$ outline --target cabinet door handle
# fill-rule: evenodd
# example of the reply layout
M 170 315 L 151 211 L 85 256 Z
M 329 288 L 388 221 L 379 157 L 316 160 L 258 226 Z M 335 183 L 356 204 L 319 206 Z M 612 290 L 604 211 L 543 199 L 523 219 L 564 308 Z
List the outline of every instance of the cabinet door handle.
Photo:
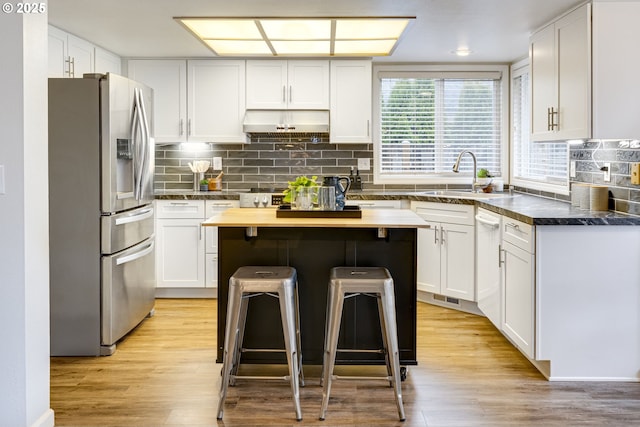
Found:
M 558 121 L 556 119 L 558 116 L 558 111 L 556 111 L 554 107 L 549 107 L 547 110 L 548 131 L 552 131 L 559 127 Z
M 184 119 L 180 119 L 179 122 L 179 134 L 181 137 L 184 133 Z
M 187 122 L 187 136 L 191 136 L 191 130 L 192 132 L 191 123 L 191 119 L 189 118 Z
M 370 121 L 368 118 L 367 123 L 367 137 L 371 136 L 370 135 Z
M 504 265 L 504 261 L 502 258 L 502 254 L 504 251 L 502 248 L 502 244 L 499 244 L 498 249 L 498 266 L 500 269 L 503 263 Z
M 66 70 L 64 70 L 64 74 L 69 75 L 67 76 L 71 77 L 71 57 L 69 56 L 65 58 L 65 61 L 64 61 L 67 66 L 66 65 Z
M 286 101 L 286 87 L 287 86 L 283 85 L 282 92 L 282 102 L 285 103 Z
M 434 229 L 434 244 L 439 244 L 438 235 L 438 226 L 436 225 Z
M 446 243 L 445 240 L 445 231 L 443 227 L 444 226 L 440 226 L 441 240 L 441 245 L 444 245 Z
M 290 84 L 289 89 L 289 103 L 293 102 L 292 101 L 292 87 Z
M 519 225 L 514 223 L 509 223 L 505 224 L 505 231 L 506 229 L 507 228 L 512 228 L 517 231 L 521 231 Z

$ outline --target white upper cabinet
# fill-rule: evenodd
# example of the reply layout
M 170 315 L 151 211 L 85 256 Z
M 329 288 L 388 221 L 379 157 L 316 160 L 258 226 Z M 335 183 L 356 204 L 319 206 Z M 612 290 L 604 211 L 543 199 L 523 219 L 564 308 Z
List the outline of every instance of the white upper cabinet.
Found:
M 188 92 L 187 96 L 188 128 L 188 140 L 192 142 L 246 142 L 246 137 L 242 130 L 242 123 L 245 111 L 245 62 L 241 60 L 188 60 Z
M 373 140 L 371 136 L 372 100 L 372 66 L 370 60 L 340 60 L 331 62 L 330 78 L 331 86 L 330 127 L 330 143 L 369 143 Z
M 599 139 L 638 139 L 640 135 L 640 122 L 637 118 L 637 113 L 640 109 L 640 86 L 638 82 L 637 71 L 640 66 L 640 55 L 637 48 L 637 42 L 640 38 L 640 27 L 636 26 L 640 18 L 640 3 L 629 1 L 596 1 L 591 4 L 586 4 L 562 17 L 533 35 L 530 43 L 532 136 L 533 141 L 559 140 L 592 138 Z
M 319 109 L 324 110 L 329 109 L 329 60 L 248 60 L 246 71 L 246 108 L 251 109 Z
M 155 140 L 162 143 L 173 142 L 186 142 L 187 125 L 186 120 L 187 111 L 186 102 L 187 97 L 186 78 L 186 61 L 182 60 L 128 60 L 128 76 L 132 79 L 145 84 L 154 90 L 154 128 Z
M 48 26 L 48 77 L 75 77 L 82 78 L 84 73 L 90 73 L 94 72 L 94 45 L 84 40 L 63 31 L 55 27 Z
M 120 57 L 85 40 L 52 26 L 48 26 L 48 77 L 60 78 L 61 77 L 71 77 L 82 78 L 84 73 L 105 73 L 109 72 L 120 74 Z
M 532 132 L 532 140 L 539 141 L 560 140 L 586 138 L 591 136 L 591 71 L 590 5 L 586 4 L 568 14 L 534 34 L 530 41 L 531 96 Z
M 195 142 L 246 142 L 246 138 L 242 131 L 242 124 L 245 108 L 244 102 L 245 62 L 240 60 L 129 60 L 128 65 L 128 75 L 133 79 L 144 83 L 154 89 L 155 136 L 157 142 L 166 143 Z
M 597 2 L 593 4 L 593 17 L 592 21 L 593 39 L 593 137 L 605 139 L 640 139 L 640 86 L 638 82 L 638 71 L 640 67 L 640 52 L 637 47 L 640 36 L 640 2 L 622 1 L 618 2 Z
M 121 74 L 121 61 L 120 57 L 108 51 L 98 47 L 95 47 L 94 56 L 94 68 L 95 72 L 100 73 L 110 73 Z
M 67 33 L 64 32 L 54 27 L 49 26 L 48 33 L 48 77 L 56 78 L 65 77 L 69 77 L 67 65 Z

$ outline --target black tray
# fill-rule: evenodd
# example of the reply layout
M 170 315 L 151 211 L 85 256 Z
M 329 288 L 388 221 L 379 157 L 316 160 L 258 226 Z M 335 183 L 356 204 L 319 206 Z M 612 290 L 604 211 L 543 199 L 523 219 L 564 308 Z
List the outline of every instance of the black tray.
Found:
M 359 205 L 345 205 L 343 210 L 339 211 L 311 210 L 292 210 L 290 205 L 279 205 L 279 206 L 276 212 L 276 217 L 281 218 L 362 218 L 362 212 Z

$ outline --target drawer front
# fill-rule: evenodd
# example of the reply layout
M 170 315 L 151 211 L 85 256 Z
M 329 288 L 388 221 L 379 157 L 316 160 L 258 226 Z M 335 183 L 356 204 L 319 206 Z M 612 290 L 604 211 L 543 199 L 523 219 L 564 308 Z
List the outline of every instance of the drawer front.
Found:
M 207 200 L 205 203 L 205 218 L 209 218 L 214 215 L 223 211 L 230 208 L 239 208 L 239 200 L 214 200 L 216 201 Z
M 361 209 L 374 209 L 378 208 L 389 209 L 389 208 L 400 209 L 402 205 L 401 200 L 352 200 L 347 197 L 346 204 L 351 205 L 357 205 L 361 207 Z
M 184 218 L 192 218 L 205 219 L 205 205 L 204 200 L 156 200 L 156 218 L 175 218 L 179 219 Z
M 411 209 L 422 218 L 427 221 L 434 222 L 447 223 L 463 225 L 475 225 L 475 205 L 469 205 L 443 203 L 425 202 L 412 202 Z
M 503 240 L 532 254 L 535 252 L 535 241 L 534 228 L 533 226 L 517 220 L 504 216 L 503 217 L 502 228 Z

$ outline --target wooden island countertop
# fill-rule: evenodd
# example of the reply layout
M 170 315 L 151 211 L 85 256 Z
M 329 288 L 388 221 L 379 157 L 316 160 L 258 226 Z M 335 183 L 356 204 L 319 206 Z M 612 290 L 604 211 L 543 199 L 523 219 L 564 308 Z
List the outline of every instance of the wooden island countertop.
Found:
M 327 218 L 280 218 L 276 216 L 276 208 L 231 208 L 213 216 L 202 223 L 203 226 L 233 227 L 309 227 L 334 228 L 429 228 L 428 224 L 420 217 L 412 211 L 407 209 L 362 209 L 362 218 L 341 218 L 337 217 Z

